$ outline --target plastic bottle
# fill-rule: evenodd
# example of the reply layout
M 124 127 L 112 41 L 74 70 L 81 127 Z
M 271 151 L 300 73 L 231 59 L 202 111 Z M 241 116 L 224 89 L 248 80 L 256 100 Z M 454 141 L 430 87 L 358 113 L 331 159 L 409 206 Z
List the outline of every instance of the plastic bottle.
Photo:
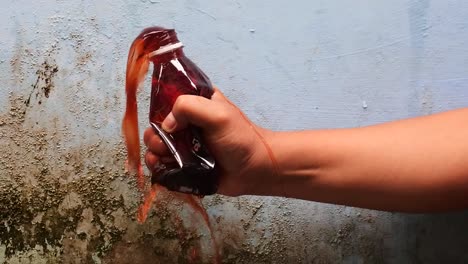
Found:
M 185 56 L 182 43 L 178 40 L 175 30 L 158 27 L 151 27 L 144 30 L 135 40 L 130 51 L 127 69 L 127 112 L 129 112 L 129 108 L 136 108 L 136 97 L 134 107 L 129 100 L 129 85 L 138 86 L 147 70 L 149 61 L 153 63 L 154 69 L 152 77 L 151 100 L 149 114 L 150 123 L 166 144 L 174 157 L 174 161 L 161 164 L 152 170 L 152 184 L 156 183 L 164 186 L 170 190 L 202 196 L 213 194 L 217 191 L 218 181 L 216 170 L 215 161 L 202 140 L 200 128 L 192 126 L 172 134 L 165 133 L 159 126 L 164 119 L 170 112 L 178 96 L 185 94 L 203 96 L 210 99 L 214 91 L 209 79 L 190 59 Z M 132 162 L 129 145 L 136 140 L 129 139 L 135 135 L 126 138 L 129 155 L 129 165 L 134 166 L 139 162 L 139 147 L 132 147 L 138 150 L 133 155 L 138 161 Z M 131 129 L 125 126 L 126 119 L 131 120 L 127 123 L 135 123 L 130 114 L 126 114 L 124 121 L 124 134 L 135 134 L 135 129 L 128 133 Z M 129 76 L 129 71 L 134 74 L 139 76 Z M 136 88 L 131 87 L 135 93 Z

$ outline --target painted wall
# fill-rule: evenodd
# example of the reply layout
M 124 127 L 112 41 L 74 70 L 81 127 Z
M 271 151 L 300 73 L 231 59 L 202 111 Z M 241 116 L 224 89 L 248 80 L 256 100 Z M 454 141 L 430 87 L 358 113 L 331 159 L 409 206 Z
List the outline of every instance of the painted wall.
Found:
M 135 263 L 212 262 L 215 246 L 201 216 L 171 194 L 160 195 L 146 224 L 137 224 L 135 216 L 140 197 L 133 179 L 126 176 L 123 167 L 125 156 L 120 131 L 124 100 L 124 74 L 128 47 L 140 30 L 150 24 L 177 28 L 180 38 L 186 45 L 186 52 L 211 78 L 219 87 L 255 121 L 270 128 L 279 130 L 313 128 L 354 127 L 468 106 L 468 2 L 455 0 L 435 1 L 424 0 L 366 1 L 247 1 L 148 0 L 134 1 L 43 1 L 1 1 L 0 14 L 0 263 Z M 230 198 L 215 196 L 202 200 L 209 213 L 221 257 L 227 263 L 468 263 L 468 212 L 446 215 L 403 215 L 285 199 L 252 197 Z M 149 94 L 147 88 L 140 95 L 142 117 L 146 115 Z

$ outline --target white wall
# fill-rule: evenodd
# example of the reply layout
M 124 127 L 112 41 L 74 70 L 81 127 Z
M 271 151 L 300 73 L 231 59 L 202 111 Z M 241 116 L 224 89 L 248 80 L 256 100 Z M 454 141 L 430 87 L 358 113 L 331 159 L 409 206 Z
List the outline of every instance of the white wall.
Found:
M 345 127 L 360 126 L 468 106 L 468 3 L 464 1 L 397 0 L 393 1 L 208 1 L 143 0 L 139 1 L 42 1 L 1 1 L 0 16 L 0 191 L 0 259 L 12 263 L 37 263 L 56 260 L 63 262 L 110 262 L 115 263 L 184 262 L 211 261 L 213 253 L 210 237 L 200 216 L 169 194 L 160 195 L 148 223 L 138 225 L 134 218 L 139 199 L 134 180 L 126 176 L 123 169 L 125 157 L 120 131 L 124 98 L 124 77 L 127 51 L 132 40 L 145 26 L 158 25 L 175 28 L 185 45 L 186 54 L 202 68 L 221 89 L 255 121 L 270 128 L 279 130 Z M 412 216 L 275 198 L 225 198 L 216 196 L 203 200 L 212 220 L 223 261 L 230 263 L 337 263 L 460 263 L 468 261 L 467 214 Z M 141 118 L 145 121 L 149 94 L 147 89 L 141 93 Z

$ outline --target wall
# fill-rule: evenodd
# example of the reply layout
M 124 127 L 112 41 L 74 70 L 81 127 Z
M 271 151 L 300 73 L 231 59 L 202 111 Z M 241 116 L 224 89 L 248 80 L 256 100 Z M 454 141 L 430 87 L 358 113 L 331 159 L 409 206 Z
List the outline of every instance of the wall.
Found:
M 212 262 L 215 256 L 213 240 L 201 216 L 175 196 L 167 193 L 159 196 L 146 224 L 137 224 L 135 217 L 140 198 L 133 179 L 126 175 L 124 169 L 125 154 L 120 131 L 124 100 L 124 74 L 128 47 L 140 30 L 148 25 L 162 25 L 175 28 L 186 45 L 186 52 L 211 78 L 217 85 L 255 121 L 267 127 L 279 130 L 314 128 L 355 127 L 468 106 L 468 3 L 464 1 L 397 0 L 393 1 L 247 1 L 148 0 L 134 1 L 43 1 L 3 1 L 0 11 L 0 200 L 0 263 L 135 263 Z M 208 211 L 221 257 L 225 263 L 468 263 L 468 213 L 437 215 L 404 215 L 285 199 L 252 197 L 228 198 L 215 195 L 202 200 Z M 147 111 L 148 93 L 148 88 L 140 94 L 141 116 Z

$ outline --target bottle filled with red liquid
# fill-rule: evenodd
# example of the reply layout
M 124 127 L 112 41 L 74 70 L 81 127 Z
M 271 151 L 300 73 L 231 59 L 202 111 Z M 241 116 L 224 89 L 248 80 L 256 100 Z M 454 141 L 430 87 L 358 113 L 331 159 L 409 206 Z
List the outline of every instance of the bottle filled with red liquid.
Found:
M 160 126 L 162 122 L 172 109 L 177 97 L 186 94 L 211 98 L 214 91 L 209 79 L 196 65 L 185 56 L 182 49 L 183 45 L 179 41 L 174 30 L 157 27 L 151 27 L 143 30 L 133 42 L 129 51 L 126 72 L 125 88 L 126 92 L 126 106 L 122 124 L 122 130 L 127 150 L 127 160 L 126 167 L 130 173 L 135 174 L 140 191 L 145 191 L 146 187 L 141 161 L 138 115 L 137 90 L 143 82 L 151 62 L 154 67 L 152 82 L 149 118 L 150 124 L 167 146 L 174 160 L 159 165 L 155 168 L 149 168 L 152 172 L 151 188 L 146 192 L 144 200 L 138 211 L 138 220 L 142 223 L 146 220 L 151 204 L 163 186 L 170 190 L 188 194 L 175 195 L 176 198 L 186 202 L 197 212 L 201 214 L 209 230 L 213 243 L 215 257 L 215 263 L 221 263 L 218 248 L 207 213 L 200 201 L 201 196 L 213 194 L 218 190 L 218 176 L 215 161 L 203 142 L 200 129 L 194 126 L 190 126 L 184 130 L 169 134 L 162 130 Z
M 152 184 L 156 183 L 164 186 L 170 190 L 203 196 L 213 194 L 217 191 L 218 182 L 214 159 L 203 142 L 200 128 L 191 125 L 186 129 L 170 134 L 166 133 L 160 128 L 160 124 L 170 112 L 178 96 L 186 94 L 210 98 L 214 91 L 209 78 L 190 59 L 185 56 L 182 43 L 178 40 L 175 30 L 158 27 L 145 28 L 138 38 L 142 38 L 149 62 L 153 63 L 154 67 L 152 78 L 151 97 L 149 115 L 149 120 L 152 127 L 160 136 L 174 157 L 174 162 L 167 162 L 152 169 Z

